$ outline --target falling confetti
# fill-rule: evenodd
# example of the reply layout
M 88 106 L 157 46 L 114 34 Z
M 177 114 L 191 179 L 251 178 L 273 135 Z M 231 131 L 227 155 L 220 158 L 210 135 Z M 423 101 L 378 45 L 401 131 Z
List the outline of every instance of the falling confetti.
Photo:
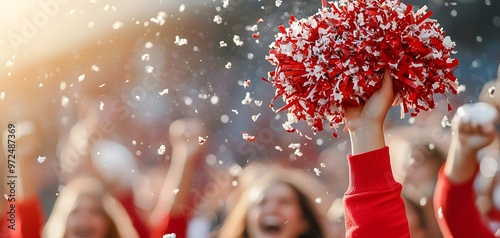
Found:
M 165 144 L 164 146 L 163 144 L 161 145 L 160 146 L 158 150 L 158 155 L 164 155 L 164 154 L 166 150 Z
M 99 107 L 102 112 L 104 108 L 104 104 L 101 100 L 100 102 L 100 106 Z
M 275 3 L 276 7 L 280 7 L 282 3 L 282 0 L 275 0 Z
M 283 149 L 279 146 L 275 146 L 275 149 L 279 151 L 283 151 Z
M 69 102 L 69 98 L 65 96 L 62 96 L 61 101 L 61 106 L 65 108 L 67 108 Z
M 213 21 L 214 22 L 218 24 L 221 24 L 222 22 L 222 17 L 218 15 L 215 15 Z
M 5 92 L 0 92 L 0 99 L 3 101 L 5 97 Z
M 159 92 L 159 95 L 164 96 L 162 95 L 168 94 L 169 90 L 170 89 L 164 89 L 163 91 Z
M 254 136 L 250 136 L 247 132 L 243 131 L 241 132 L 243 139 L 244 139 L 248 141 L 249 142 L 251 142 L 255 141 L 256 137 Z
M 37 160 L 38 162 L 39 163 L 43 163 L 46 159 L 46 157 L 44 156 L 38 156 Z
M 243 86 L 245 89 L 251 85 L 251 81 L 248 79 L 246 79 L 245 81 L 244 79 Z
M 245 43 L 244 42 L 240 40 L 240 36 L 236 35 L 234 35 L 233 38 L 233 42 L 234 42 L 236 46 L 241 46 Z
M 250 97 L 250 93 L 248 92 L 246 92 L 246 96 L 245 97 L 242 101 L 241 103 L 244 105 L 247 105 L 251 103 L 253 99 Z
M 92 70 L 96 72 L 98 72 L 100 70 L 98 66 L 94 65 L 91 66 L 91 70 Z
M 204 138 L 200 136 L 198 136 L 198 142 L 201 146 L 202 145 L 206 142 L 206 138 L 208 137 Z
M 223 41 L 220 41 L 219 44 L 221 48 L 224 47 L 228 46 L 226 45 L 228 44 Z
M 232 67 L 232 63 L 230 62 L 228 62 L 225 66 L 226 69 L 230 69 Z
M 261 114 L 262 113 L 260 113 L 256 115 L 252 115 L 252 119 L 255 123 L 256 121 L 259 117 Z
M 81 82 L 85 79 L 85 74 L 83 74 L 78 77 L 78 81 Z
M 186 45 L 188 43 L 187 39 L 183 38 L 181 38 L 177 35 L 176 34 L 174 43 L 179 46 Z

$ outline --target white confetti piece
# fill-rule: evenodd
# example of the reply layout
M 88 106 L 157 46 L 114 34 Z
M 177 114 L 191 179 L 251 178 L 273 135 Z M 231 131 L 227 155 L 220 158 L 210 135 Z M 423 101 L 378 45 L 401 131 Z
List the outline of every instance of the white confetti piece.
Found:
M 320 169 L 316 168 L 313 169 L 316 175 L 316 176 L 320 176 L 321 172 Z
M 198 142 L 201 146 L 202 145 L 206 142 L 206 138 L 208 137 L 204 138 L 200 136 L 198 136 Z
M 172 191 L 173 194 L 177 194 L 179 191 L 179 189 L 177 188 Z
M 229 5 L 229 0 L 223 0 L 223 8 L 227 8 Z
M 451 123 L 449 121 L 447 116 L 444 116 L 441 121 L 441 126 L 444 128 L 448 126 L 451 126 Z
M 124 25 L 124 23 L 120 21 L 116 21 L 112 26 L 113 29 L 117 30 L 123 27 Z
M 242 136 L 242 138 L 248 141 L 249 142 L 251 142 L 255 140 L 256 138 L 255 136 L 251 136 L 246 132 L 242 131 L 244 132 L 241 132 Z
M 221 48 L 224 47 L 228 46 L 226 45 L 228 44 L 223 41 L 220 41 L 219 44 Z
M 279 151 L 283 151 L 283 149 L 279 146 L 275 146 L 275 149 Z
M 175 39 L 174 43 L 179 46 L 186 45 L 188 43 L 187 39 L 183 38 L 181 38 L 177 35 L 175 38 Z
M 145 48 L 147 48 L 148 49 L 153 47 L 154 46 L 152 42 L 146 42 L 145 44 Z
M 259 117 L 261 114 L 262 113 L 260 113 L 256 115 L 252 115 L 252 119 L 255 123 L 256 121 Z
M 5 92 L 1 92 L 0 95 L 0 99 L 3 101 L 5 97 Z
M 321 204 L 322 200 L 320 197 L 316 197 L 318 198 L 315 198 L 315 203 L 320 204 Z
M 251 81 L 248 79 L 246 79 L 245 81 L 244 79 L 243 86 L 245 89 L 251 85 Z
M 172 234 L 164 234 L 162 238 L 176 238 L 176 234 L 174 233 L 170 233 Z
M 98 66 L 94 65 L 91 66 L 91 70 L 92 70 L 96 72 L 98 72 L 100 70 Z
M 233 38 L 233 42 L 234 42 L 236 46 L 241 46 L 245 43 L 242 41 L 241 42 L 240 36 L 236 35 L 234 35 Z
M 261 106 L 263 102 L 258 100 L 254 100 L 255 105 L 259 107 Z
M 159 95 L 163 96 L 164 95 L 169 93 L 169 89 L 164 89 L 163 91 L 159 92 Z
M 248 92 L 246 92 L 246 96 L 245 97 L 242 101 L 241 103 L 244 105 L 246 105 L 250 104 L 253 99 L 250 97 L 250 93 Z
M 161 144 L 158 150 L 158 154 L 160 155 L 163 155 L 165 153 L 166 149 L 165 145 L 162 144 L 162 146 Z
M 99 107 L 102 112 L 104 108 L 104 104 L 101 100 L 100 102 L 100 106 Z
M 213 21 L 214 22 L 218 24 L 221 24 L 222 22 L 222 17 L 218 15 L 215 15 Z
M 230 62 L 228 62 L 225 66 L 226 69 L 230 69 L 232 67 L 232 63 Z
M 81 82 L 85 79 L 85 74 L 83 74 L 78 77 L 78 81 Z
M 100 88 L 104 87 L 106 84 L 102 84 L 98 86 Z
M 44 156 L 38 156 L 37 160 L 39 163 L 43 163 L 46 159 L 46 157 Z
M 61 101 L 61 106 L 65 108 L 67 108 L 69 102 L 69 98 L 65 96 L 62 96 Z
M 181 4 L 179 7 L 179 11 L 180 13 L 184 12 L 186 8 L 185 4 Z
M 143 61 L 149 61 L 150 59 L 150 55 L 146 53 L 147 54 L 142 55 L 141 58 Z
M 301 144 L 300 146 L 300 143 L 292 143 L 287 147 L 292 149 L 296 149 L 300 148 Z
M 280 7 L 282 3 L 282 0 L 275 0 L 275 3 L 276 7 Z
M 294 153 L 295 155 L 300 157 L 301 156 L 304 154 L 299 150 L 301 149 L 295 149 Z
M 238 111 L 234 109 L 230 110 L 236 114 L 238 114 Z
M 13 67 L 14 63 L 13 61 L 9 60 L 6 62 L 6 67 Z

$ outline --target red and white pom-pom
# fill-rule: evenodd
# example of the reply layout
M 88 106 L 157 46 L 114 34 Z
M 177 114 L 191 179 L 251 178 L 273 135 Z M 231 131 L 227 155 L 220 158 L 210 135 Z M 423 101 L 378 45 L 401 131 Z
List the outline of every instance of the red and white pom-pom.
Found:
M 362 1 L 343 1 L 337 6 L 330 3 L 329 7 L 324 7 L 316 14 L 306 19 L 297 20 L 292 16 L 289 22 L 290 28 L 281 27 L 276 39 L 270 46 L 269 55 L 265 58 L 277 68 L 269 73 L 269 78 L 264 80 L 271 82 L 276 88 L 275 100 L 281 96 L 286 104 L 278 112 L 288 110 L 288 120 L 285 129 L 290 132 L 295 131 L 291 124 L 300 120 L 306 120 L 315 132 L 322 130 L 324 120 L 328 121 L 331 127 L 338 127 L 338 123 L 343 123 L 345 108 L 362 105 L 380 86 L 385 68 L 389 68 L 394 82 L 394 89 L 397 94 L 396 101 L 402 107 L 402 116 L 411 109 L 413 117 L 420 111 L 425 111 L 435 108 L 435 103 L 433 97 L 435 93 L 457 92 L 457 81 L 453 74 L 454 68 L 458 65 L 458 61 L 450 56 L 455 45 L 435 20 L 429 19 L 431 12 L 426 12 L 426 6 L 414 13 L 411 5 L 406 5 L 397 0 L 364 0 Z

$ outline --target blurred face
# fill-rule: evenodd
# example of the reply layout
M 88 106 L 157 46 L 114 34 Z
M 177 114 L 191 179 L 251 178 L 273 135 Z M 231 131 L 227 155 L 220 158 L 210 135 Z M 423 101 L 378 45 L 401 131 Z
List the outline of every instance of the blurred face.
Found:
M 278 183 L 271 186 L 265 190 L 257 201 L 253 204 L 248 213 L 247 218 L 247 229 L 248 233 L 251 238 L 290 238 L 297 237 L 304 232 L 308 228 L 308 224 L 303 217 L 300 206 L 298 196 L 290 186 L 282 183 Z
M 89 196 L 80 196 L 77 201 L 76 205 L 70 214 L 67 221 L 65 238 L 104 238 L 106 235 L 109 226 L 109 222 L 99 202 L 95 199 Z

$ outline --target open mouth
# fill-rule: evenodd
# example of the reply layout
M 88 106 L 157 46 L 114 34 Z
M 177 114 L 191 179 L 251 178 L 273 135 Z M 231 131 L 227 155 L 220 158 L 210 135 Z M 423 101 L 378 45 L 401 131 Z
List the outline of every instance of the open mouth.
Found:
M 74 233 L 75 237 L 82 238 L 86 238 L 93 237 L 95 232 L 91 229 L 87 228 L 79 228 L 81 229 L 77 229 Z
M 265 235 L 274 236 L 279 235 L 283 230 L 284 223 L 281 220 L 281 219 L 274 217 L 266 217 L 264 218 L 263 218 L 260 224 L 260 227 L 262 231 Z

